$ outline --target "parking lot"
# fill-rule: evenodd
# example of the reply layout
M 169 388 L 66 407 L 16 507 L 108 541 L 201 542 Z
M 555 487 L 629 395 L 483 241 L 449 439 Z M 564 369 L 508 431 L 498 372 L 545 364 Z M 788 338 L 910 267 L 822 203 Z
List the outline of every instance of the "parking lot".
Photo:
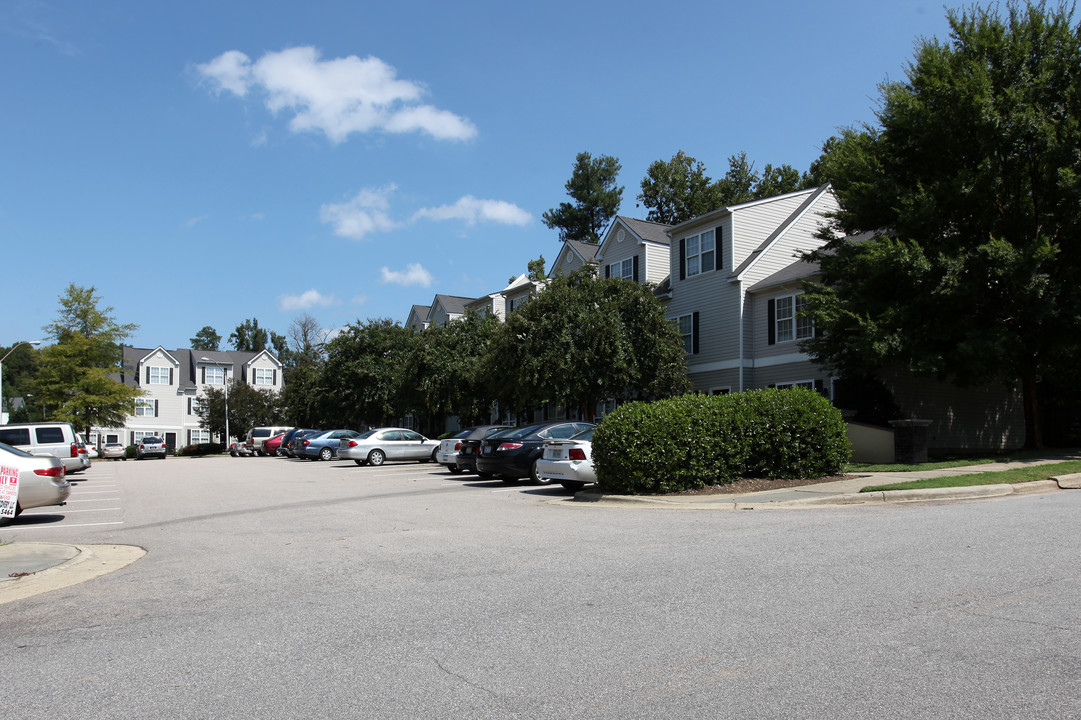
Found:
M 607 508 L 571 501 L 562 487 L 507 486 L 416 462 L 361 468 L 351 463 L 225 457 L 98 463 L 76 479 L 70 506 L 25 517 L 0 532 L 0 541 L 138 545 L 148 551 L 138 562 L 96 579 L 7 604 L 0 637 L 9 670 L 8 703 L 24 718 L 199 717 L 541 718 L 624 717 L 1076 717 L 1081 681 L 1072 658 L 1081 624 L 1073 600 L 1081 591 L 1074 567 L 1080 548 L 1074 531 L 1081 495 L 1062 493 L 975 504 L 747 512 Z

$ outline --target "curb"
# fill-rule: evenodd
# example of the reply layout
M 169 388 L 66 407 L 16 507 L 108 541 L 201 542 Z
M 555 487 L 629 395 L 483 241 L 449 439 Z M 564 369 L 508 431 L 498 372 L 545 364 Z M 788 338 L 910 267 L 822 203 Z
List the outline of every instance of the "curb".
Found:
M 57 565 L 19 578 L 13 581 L 0 584 L 0 605 L 87 581 L 121 569 L 146 555 L 147 551 L 143 547 L 123 545 L 73 545 L 76 553 L 73 557 Z
M 642 507 L 684 509 L 743 510 L 762 509 L 792 509 L 838 506 L 875 505 L 919 502 L 975 500 L 1014 495 L 1026 495 L 1052 492 L 1061 489 L 1081 489 L 1081 473 L 1074 475 L 1034 482 L 910 490 L 879 491 L 866 493 L 847 493 L 794 500 L 750 502 L 746 501 L 704 501 L 689 502 L 660 497 L 644 496 L 606 495 L 597 492 L 581 491 L 575 494 L 571 502 L 577 502 L 610 505 L 636 505 Z

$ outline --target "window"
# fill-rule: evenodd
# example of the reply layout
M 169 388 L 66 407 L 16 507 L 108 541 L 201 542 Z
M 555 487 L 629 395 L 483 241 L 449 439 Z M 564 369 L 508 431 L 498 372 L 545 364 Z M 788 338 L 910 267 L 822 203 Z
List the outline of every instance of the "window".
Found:
M 134 417 L 157 417 L 157 399 L 152 399 L 138 398 L 135 400 Z
M 215 366 L 213 367 L 203 367 L 203 382 L 206 384 L 225 385 L 225 368 Z
M 147 367 L 146 372 L 146 384 L 163 385 L 172 385 L 172 368 L 154 367 Z
M 781 343 L 811 338 L 815 336 L 814 325 L 806 314 L 807 300 L 803 294 L 779 297 L 769 300 L 768 306 L 769 324 L 769 344 Z
M 61 443 L 65 442 L 64 433 L 62 429 L 58 427 L 40 427 L 35 429 L 35 435 L 37 443 L 41 444 L 52 443 Z
M 717 262 L 715 232 L 714 228 L 699 234 L 687 237 L 680 241 L 681 264 L 681 279 L 712 271 L 718 266 Z
M 190 435 L 190 444 L 208 443 L 211 441 L 209 429 L 193 429 L 189 431 Z
M 629 280 L 633 280 L 633 258 L 629 258 L 619 262 L 613 263 L 609 265 L 609 277 L 618 278 Z
M 274 369 L 266 368 L 254 368 L 254 385 L 274 385 L 276 380 L 276 373 Z
M 132 431 L 132 444 L 137 444 L 141 442 L 144 437 L 161 437 L 157 431 Z
M 679 317 L 676 322 L 678 328 L 682 339 L 684 351 L 688 354 L 694 353 L 694 320 L 693 315 L 685 315 Z
M 778 389 L 782 389 L 803 388 L 813 390 L 815 389 L 815 385 L 814 381 L 809 380 L 807 381 L 796 381 L 784 383 L 779 383 L 774 386 Z

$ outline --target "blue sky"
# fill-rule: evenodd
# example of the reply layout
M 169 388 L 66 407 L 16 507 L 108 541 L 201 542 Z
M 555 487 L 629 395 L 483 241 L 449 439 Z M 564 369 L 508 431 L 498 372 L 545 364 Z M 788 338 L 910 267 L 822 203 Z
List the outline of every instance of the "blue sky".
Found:
M 622 162 L 623 215 L 646 217 L 634 201 L 649 164 L 682 150 L 703 162 L 713 178 L 724 174 L 729 156 L 744 150 L 757 166 L 786 163 L 805 171 L 835 129 L 871 119 L 879 82 L 901 76 L 918 37 L 947 36 L 941 4 L 826 0 L 817 3 L 643 2 L 273 2 L 6 0 L 0 6 L 0 242 L 7 299 L 0 344 L 40 338 L 68 284 L 93 285 L 119 321 L 140 325 L 130 342 L 138 346 L 186 347 L 198 329 L 210 324 L 225 338 L 246 317 L 285 335 L 293 318 L 307 311 L 329 330 L 368 317 L 404 321 L 412 304 L 428 304 L 436 293 L 474 297 L 499 290 L 535 256 L 554 260 L 561 243 L 539 218 L 566 198 L 564 186 L 578 151 L 613 155 Z

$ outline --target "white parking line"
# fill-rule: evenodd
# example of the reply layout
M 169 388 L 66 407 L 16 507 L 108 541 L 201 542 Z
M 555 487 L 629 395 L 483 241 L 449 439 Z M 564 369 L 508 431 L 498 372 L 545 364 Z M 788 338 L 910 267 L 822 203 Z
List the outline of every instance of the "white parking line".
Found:
M 120 491 L 112 490 L 113 491 L 106 490 L 101 491 L 81 491 L 78 493 L 79 495 L 98 494 L 118 494 Z
M 76 524 L 66 524 L 62 523 L 21 526 L 9 526 L 9 529 L 18 530 L 51 529 L 62 529 L 78 527 L 87 527 L 94 526 L 115 525 L 124 524 L 123 521 L 116 521 L 114 522 L 88 523 Z
M 68 514 L 75 513 L 98 512 L 123 510 L 119 507 L 109 508 L 100 508 L 77 510 L 73 510 L 65 508 L 66 509 L 60 510 L 41 509 L 37 512 L 29 511 L 25 511 L 19 516 L 39 515 Z

